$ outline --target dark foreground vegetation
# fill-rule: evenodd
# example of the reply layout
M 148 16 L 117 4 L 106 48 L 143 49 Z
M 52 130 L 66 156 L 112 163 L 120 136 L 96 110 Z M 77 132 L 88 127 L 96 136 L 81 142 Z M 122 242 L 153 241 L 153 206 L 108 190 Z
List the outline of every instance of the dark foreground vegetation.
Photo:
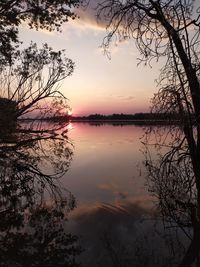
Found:
M 70 76 L 74 69 L 74 62 L 67 57 L 63 51 L 55 51 L 45 43 L 41 48 L 34 42 L 23 50 L 19 37 L 19 26 L 23 23 L 32 28 L 50 31 L 59 30 L 63 23 L 77 16 L 71 11 L 76 9 L 82 1 L 76 0 L 49 0 L 43 1 L 5 0 L 0 2 L 0 89 L 1 107 L 0 178 L 0 266 L 34 267 L 47 266 L 79 266 L 75 258 L 80 252 L 76 236 L 66 233 L 64 220 L 65 209 L 70 210 L 75 205 L 68 205 L 54 182 L 68 169 L 71 153 L 67 146 L 67 136 L 54 129 L 39 129 L 32 126 L 27 129 L 21 129 L 17 123 L 18 119 L 36 112 L 40 115 L 40 119 L 51 120 L 59 117 L 68 107 L 65 98 L 58 89 L 59 82 Z M 179 256 L 177 248 L 168 243 L 179 262 L 171 263 L 166 262 L 159 266 L 187 267 L 200 266 L 200 150 L 200 26 L 200 10 L 194 8 L 198 1 L 188 0 L 103 0 L 97 8 L 97 17 L 107 24 L 107 36 L 102 43 L 106 51 L 112 42 L 134 39 L 140 54 L 140 63 L 151 66 L 153 61 L 163 63 L 158 81 L 159 90 L 152 100 L 154 114 L 117 115 L 105 116 L 96 114 L 83 118 L 70 117 L 66 119 L 88 121 L 132 120 L 139 121 L 174 121 L 178 118 L 167 114 L 179 114 L 180 127 L 167 126 L 169 132 L 157 131 L 156 143 L 151 144 L 151 135 L 156 133 L 150 130 L 146 139 L 145 163 L 148 173 L 149 189 L 157 199 L 159 215 L 166 228 L 177 234 L 180 228 L 188 239 L 188 244 L 184 249 L 184 255 Z M 142 264 L 141 249 L 137 264 L 123 264 L 116 260 L 113 266 L 151 266 L 149 262 Z M 154 146 L 158 148 L 157 160 L 150 148 Z M 46 162 L 49 172 L 45 174 L 42 159 Z M 45 201 L 46 191 L 49 192 L 50 206 Z M 48 147 L 43 141 L 48 139 L 52 142 Z M 108 243 L 109 250 L 113 248 Z

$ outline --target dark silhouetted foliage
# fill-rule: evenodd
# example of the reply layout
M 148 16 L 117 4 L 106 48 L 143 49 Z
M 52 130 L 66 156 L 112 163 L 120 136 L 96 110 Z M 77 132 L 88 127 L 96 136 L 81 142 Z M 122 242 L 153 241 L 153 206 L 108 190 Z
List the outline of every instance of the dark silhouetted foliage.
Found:
M 40 29 L 44 29 L 49 31 L 56 30 L 60 30 L 62 24 L 70 18 L 74 19 L 77 15 L 72 11 L 80 5 L 80 0 L 40 0 L 42 1 L 36 0 L 27 1 L 21 0 L 18 1 L 14 0 L 2 0 L 0 3 L 0 22 L 1 20 L 0 29 L 0 60 L 2 61 L 7 60 L 11 63 L 15 49 L 19 43 L 19 37 L 18 39 L 19 30 L 19 26 L 24 22 L 31 28 Z

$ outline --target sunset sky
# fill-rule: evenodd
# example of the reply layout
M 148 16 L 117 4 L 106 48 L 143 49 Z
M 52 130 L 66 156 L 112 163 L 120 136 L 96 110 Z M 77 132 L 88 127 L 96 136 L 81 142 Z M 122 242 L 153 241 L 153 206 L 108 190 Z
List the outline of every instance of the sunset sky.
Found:
M 116 113 L 128 113 L 145 112 L 149 110 L 150 100 L 153 95 L 157 90 L 155 80 L 158 76 L 159 65 L 154 65 L 153 68 L 141 66 L 137 66 L 139 53 L 135 47 L 133 40 L 121 43 L 117 46 L 113 45 L 111 49 L 111 60 L 105 55 L 100 47 L 106 34 L 105 28 L 96 22 L 95 13 L 91 7 L 86 10 L 78 10 L 80 18 L 65 24 L 62 28 L 62 33 L 30 30 L 25 25 L 21 27 L 21 38 L 27 46 L 31 40 L 40 44 L 47 43 L 56 50 L 65 49 L 68 56 L 74 61 L 76 66 L 73 75 L 67 78 L 61 85 L 60 89 L 65 96 L 69 99 L 74 115 L 85 115 L 93 113 L 109 114 Z

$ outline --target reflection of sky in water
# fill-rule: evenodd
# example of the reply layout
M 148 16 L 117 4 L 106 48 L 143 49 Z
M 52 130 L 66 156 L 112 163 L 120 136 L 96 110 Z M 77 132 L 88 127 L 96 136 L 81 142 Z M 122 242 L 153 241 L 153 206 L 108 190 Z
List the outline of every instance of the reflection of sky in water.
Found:
M 141 198 L 146 196 L 146 192 L 144 188 L 144 171 L 141 171 L 143 156 L 140 150 L 141 146 L 140 139 L 143 134 L 143 128 L 131 125 L 123 126 L 102 125 L 97 127 L 81 123 L 74 123 L 70 127 L 69 138 L 73 140 L 75 148 L 73 160 L 70 169 L 64 178 L 64 184 L 75 196 L 80 205 L 87 203 L 94 204 L 94 202 L 115 202 L 122 199 L 133 198 Z
M 115 266 L 108 253 L 107 249 L 105 249 L 106 240 L 110 241 L 114 244 L 114 250 L 118 251 L 119 257 L 132 262 L 133 260 L 131 247 L 137 247 L 141 245 L 135 246 L 136 239 L 141 237 L 142 247 L 144 235 L 148 232 L 152 232 L 152 223 L 144 222 L 144 217 L 148 218 L 150 214 L 146 207 L 150 207 L 151 199 L 145 187 L 144 170 L 141 170 L 142 167 L 143 155 L 140 150 L 142 146 L 140 140 L 144 132 L 144 128 L 132 125 L 120 126 L 113 126 L 108 124 L 95 127 L 85 123 L 73 123 L 70 127 L 69 138 L 72 139 L 75 147 L 74 156 L 69 170 L 63 179 L 65 186 L 73 193 L 77 200 L 78 207 L 72 212 L 68 225 L 71 231 L 77 233 L 81 238 L 81 243 L 85 251 L 82 255 L 81 260 L 84 266 Z M 125 247 L 126 252 L 120 250 L 121 246 Z M 145 256 L 148 257 L 150 251 L 148 251 Z
M 140 140 L 144 133 L 144 128 L 140 126 L 130 125 L 119 126 L 108 124 L 98 126 L 90 125 L 87 123 L 71 123 L 61 130 L 62 137 L 66 133 L 69 138 L 69 143 L 61 138 L 54 142 L 54 139 L 50 139 L 47 144 L 41 145 L 40 149 L 34 152 L 38 159 L 36 166 L 48 173 L 52 172 L 53 167 L 58 167 L 58 170 L 63 170 L 61 174 L 65 173 L 61 184 L 73 194 L 77 201 L 77 207 L 69 215 L 69 220 L 64 223 L 66 231 L 79 236 L 79 243 L 84 250 L 79 259 L 84 267 L 95 267 L 99 266 L 108 267 L 119 267 L 138 266 L 142 267 L 165 266 L 178 266 L 177 261 L 179 254 L 174 255 L 170 254 L 171 248 L 166 245 L 176 238 L 175 231 L 170 235 L 166 235 L 170 238 L 167 242 L 162 236 L 166 237 L 161 220 L 156 219 L 156 209 L 145 185 L 145 171 L 142 164 L 144 157 L 141 151 L 144 148 Z M 71 148 L 70 141 L 74 144 L 74 152 L 69 171 L 65 172 L 63 169 L 65 162 L 67 171 L 70 160 L 69 149 Z M 176 261 L 176 265 L 164 265 L 165 261 L 171 262 L 171 259 Z M 178 251 L 180 246 L 173 251 Z M 154 160 L 156 154 L 152 154 Z M 179 236 L 183 239 L 183 234 Z M 67 192 L 63 189 L 63 193 Z

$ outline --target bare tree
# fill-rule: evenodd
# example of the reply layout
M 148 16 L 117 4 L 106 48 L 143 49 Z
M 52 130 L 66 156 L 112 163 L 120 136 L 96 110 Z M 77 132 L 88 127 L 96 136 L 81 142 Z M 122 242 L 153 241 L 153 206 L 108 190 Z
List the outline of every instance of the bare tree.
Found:
M 52 104 L 54 111 L 54 115 L 59 113 L 57 112 L 62 100 L 63 109 L 69 108 L 66 102 L 66 98 L 59 92 L 58 87 L 59 82 L 68 76 L 73 72 L 74 65 L 72 61 L 65 56 L 64 51 L 54 51 L 45 43 L 41 49 L 37 48 L 37 45 L 32 43 L 27 49 L 20 50 L 21 41 L 19 39 L 19 27 L 23 22 L 28 28 L 43 29 L 50 31 L 61 31 L 61 26 L 70 19 L 76 19 L 75 9 L 81 5 L 81 0 L 62 0 L 56 1 L 49 0 L 45 1 L 41 0 L 34 1 L 14 0 L 5 0 L 0 2 L 0 80 L 1 84 L 0 91 L 1 103 L 1 113 L 6 110 L 5 118 L 4 122 L 8 121 L 25 114 L 28 112 L 33 111 L 39 108 L 42 113 L 49 113 L 50 98 L 52 98 Z M 41 99 L 44 102 L 41 104 Z
M 54 100 L 54 111 L 56 111 L 55 98 L 65 98 L 58 89 L 59 87 L 59 82 L 72 74 L 74 68 L 74 64 L 71 59 L 67 58 L 64 54 L 64 51 L 55 52 L 45 43 L 41 49 L 38 49 L 36 44 L 32 43 L 27 49 L 15 52 L 15 61 L 11 64 L 1 65 L 0 76 L 1 89 L 0 94 L 2 103 L 3 99 L 7 99 L 16 104 L 16 107 L 13 114 L 17 117 L 36 110 L 43 110 L 48 109 L 52 97 Z M 63 101 L 63 108 L 69 108 Z
M 103 43 L 104 47 L 108 48 L 113 39 L 118 40 L 133 38 L 141 55 L 140 63 L 149 64 L 154 60 L 158 61 L 161 57 L 166 60 L 157 83 L 160 87 L 159 91 L 155 96 L 153 100 L 153 111 L 165 113 L 174 113 L 178 115 L 180 121 L 179 125 L 169 127 L 170 139 L 165 135 L 163 139 L 169 142 L 159 143 L 155 144 L 162 146 L 167 145 L 157 161 L 157 165 L 152 164 L 149 153 L 147 163 L 154 186 L 153 190 L 159 198 L 161 210 L 169 217 L 173 218 L 173 221 L 184 227 L 189 226 L 193 228 L 193 234 L 191 238 L 191 244 L 180 266 L 190 266 L 198 257 L 200 249 L 200 166 L 199 162 L 200 156 L 200 85 L 199 81 L 200 71 L 199 65 L 200 47 L 200 22 L 199 7 L 195 12 L 193 5 L 195 1 L 191 0 L 127 0 L 123 1 L 117 0 L 105 0 L 98 6 L 98 16 L 108 22 L 108 34 Z

